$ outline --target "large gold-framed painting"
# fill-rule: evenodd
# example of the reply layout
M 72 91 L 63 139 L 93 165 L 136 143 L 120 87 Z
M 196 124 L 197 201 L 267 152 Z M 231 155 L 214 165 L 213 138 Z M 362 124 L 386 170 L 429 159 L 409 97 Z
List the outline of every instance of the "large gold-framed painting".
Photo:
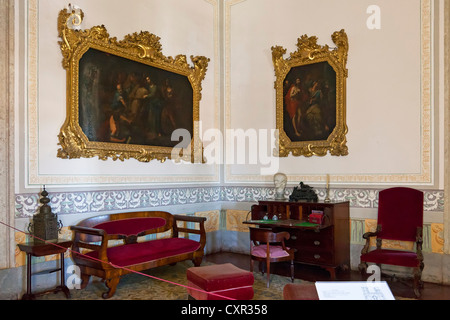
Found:
M 67 110 L 65 122 L 58 137 L 60 148 L 57 156 L 64 159 L 97 157 L 103 160 L 110 158 L 123 160 L 133 158 L 146 163 L 154 159 L 162 161 L 176 158 L 192 162 L 203 159 L 202 148 L 198 130 L 199 112 L 199 104 L 201 97 L 201 83 L 205 76 L 209 59 L 201 56 L 191 56 L 193 66 L 188 65 L 186 55 L 179 55 L 174 58 L 163 56 L 159 37 L 146 31 L 127 35 L 120 42 L 115 38 L 111 38 L 103 25 L 84 30 L 77 28 L 82 22 L 84 14 L 81 10 L 61 10 L 58 19 L 59 42 L 67 75 Z
M 344 156 L 348 154 L 346 135 L 348 130 L 346 122 L 346 80 L 349 72 L 346 67 L 348 51 L 348 40 L 345 30 L 333 32 L 332 39 L 337 47 L 331 48 L 327 45 L 321 46 L 317 44 L 317 37 L 304 35 L 299 38 L 297 44 L 298 50 L 285 59 L 283 57 L 287 50 L 279 46 L 272 47 L 272 55 L 276 78 L 275 84 L 276 94 L 276 126 L 278 133 L 277 156 L 286 157 L 290 154 L 297 156 L 324 156 L 329 153 L 336 156 Z

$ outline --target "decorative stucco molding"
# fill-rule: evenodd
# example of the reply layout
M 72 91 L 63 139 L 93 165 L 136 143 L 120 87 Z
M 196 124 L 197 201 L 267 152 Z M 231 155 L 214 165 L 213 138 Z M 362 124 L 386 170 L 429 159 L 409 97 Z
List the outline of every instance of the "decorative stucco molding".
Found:
M 111 212 L 115 211 L 140 210 L 158 207 L 173 206 L 181 206 L 189 204 L 201 204 L 219 202 L 256 202 L 260 200 L 274 199 L 275 193 L 273 187 L 224 186 L 226 187 L 214 186 L 216 187 L 192 187 L 152 189 L 97 191 L 67 192 L 57 192 L 53 193 L 49 189 L 52 211 L 57 214 L 86 214 Z M 352 208 L 378 208 L 378 194 L 380 190 L 372 189 L 331 189 L 330 194 L 331 201 L 349 201 Z M 28 218 L 38 211 L 39 203 L 39 194 L 17 194 L 15 202 L 15 218 Z M 440 190 L 424 190 L 424 210 L 440 212 L 444 211 L 444 192 Z M 316 189 L 320 201 L 326 197 L 326 189 Z M 292 192 L 292 188 L 288 188 L 284 191 L 288 197 Z

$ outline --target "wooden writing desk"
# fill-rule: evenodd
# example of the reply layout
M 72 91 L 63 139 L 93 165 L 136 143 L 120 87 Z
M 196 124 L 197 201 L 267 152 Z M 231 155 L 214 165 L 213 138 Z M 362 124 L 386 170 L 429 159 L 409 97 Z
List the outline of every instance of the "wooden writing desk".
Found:
M 349 202 L 290 202 L 286 200 L 264 200 L 253 206 L 251 211 L 252 215 L 251 220 L 245 221 L 244 224 L 256 225 L 262 228 L 270 228 L 275 232 L 287 231 L 290 235 L 290 239 L 286 241 L 286 245 L 296 249 L 295 258 L 295 262 L 319 266 L 329 271 L 331 278 L 335 280 L 337 267 L 345 270 L 349 269 L 350 261 L 350 237 L 349 214 Z M 323 212 L 324 217 L 321 225 L 309 223 L 308 216 L 315 211 L 319 211 Z M 277 216 L 278 220 L 273 220 L 273 215 Z M 269 220 L 263 220 L 264 216 L 268 216 Z

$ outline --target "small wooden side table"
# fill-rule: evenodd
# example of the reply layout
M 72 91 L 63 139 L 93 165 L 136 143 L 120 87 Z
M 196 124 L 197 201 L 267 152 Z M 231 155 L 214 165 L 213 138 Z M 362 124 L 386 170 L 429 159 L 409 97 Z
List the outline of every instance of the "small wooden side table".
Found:
M 55 241 L 41 242 L 34 242 L 18 244 L 20 250 L 26 253 L 27 257 L 27 293 L 22 296 L 22 300 L 32 300 L 38 295 L 50 292 L 56 293 L 62 290 L 66 297 L 66 298 L 70 298 L 70 292 L 68 288 L 65 284 L 65 278 L 64 255 L 68 248 L 72 245 L 72 241 L 68 240 L 61 240 L 59 239 Z M 38 293 L 32 294 L 31 290 L 32 286 L 31 279 L 33 275 L 56 272 L 60 270 L 60 285 L 53 289 Z M 31 270 L 32 262 L 32 256 L 37 257 L 51 255 L 53 254 L 60 254 L 60 268 L 46 270 L 32 274 Z

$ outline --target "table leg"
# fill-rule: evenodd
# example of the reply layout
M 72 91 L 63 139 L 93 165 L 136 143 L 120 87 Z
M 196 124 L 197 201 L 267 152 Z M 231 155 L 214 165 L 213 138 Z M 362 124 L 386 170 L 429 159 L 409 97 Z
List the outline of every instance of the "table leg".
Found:
M 330 274 L 331 281 L 332 280 L 336 280 L 336 269 L 333 267 L 327 267 L 325 268 Z
M 31 279 L 32 275 L 31 270 L 32 260 L 31 262 L 32 257 L 31 254 L 27 253 L 26 255 L 27 265 L 27 293 L 22 296 L 22 300 L 27 300 L 34 299 L 34 297 L 31 292 L 31 285 L 32 287 Z
M 65 284 L 65 274 L 64 257 L 64 253 L 61 253 L 60 256 L 61 269 L 60 276 L 60 281 L 61 286 L 64 286 Z
M 60 282 L 60 287 L 61 289 L 68 299 L 70 298 L 70 292 L 68 288 L 65 283 L 65 268 L 64 257 L 64 253 L 61 253 L 60 256 L 61 265 L 60 278 L 61 284 Z

